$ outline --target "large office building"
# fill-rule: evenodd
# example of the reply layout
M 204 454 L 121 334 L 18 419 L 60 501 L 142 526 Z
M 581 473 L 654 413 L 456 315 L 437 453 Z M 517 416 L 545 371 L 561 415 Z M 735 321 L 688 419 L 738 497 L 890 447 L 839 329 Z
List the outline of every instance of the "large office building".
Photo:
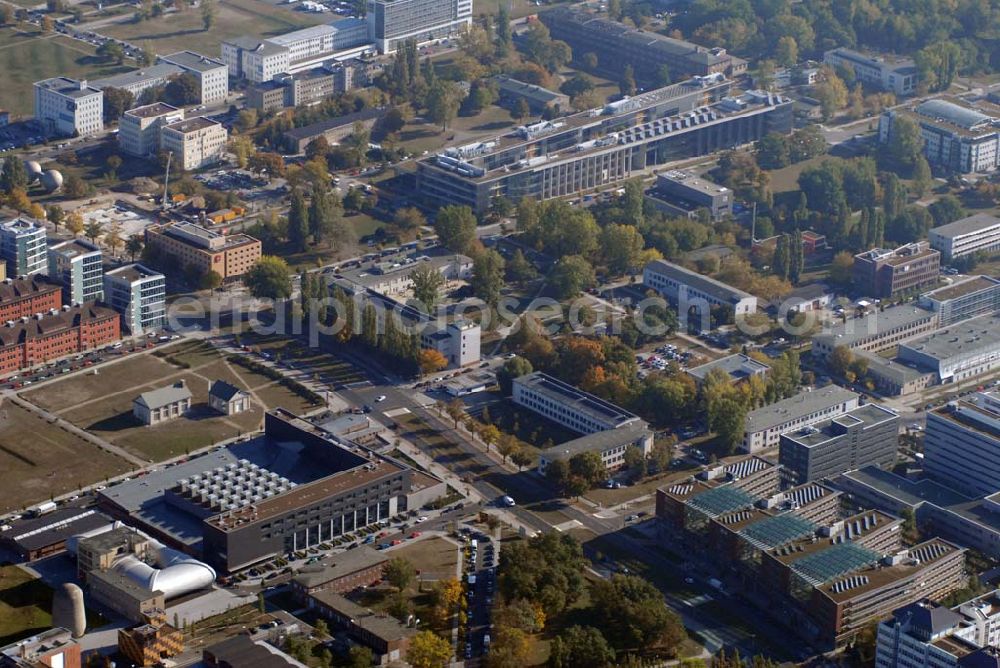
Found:
M 931 331 L 938 327 L 938 314 L 931 310 L 910 305 L 901 305 L 880 310 L 876 309 L 854 318 L 825 327 L 821 333 L 813 337 L 813 356 L 826 360 L 835 348 L 843 346 L 852 351 L 876 352 L 887 349 L 901 342 Z
M 949 262 L 957 258 L 980 252 L 990 254 L 1000 251 L 1000 218 L 986 213 L 978 213 L 929 230 L 929 241 L 932 248 L 940 251 L 945 262 Z
M 117 341 L 121 338 L 118 314 L 110 309 L 92 304 L 66 306 L 59 310 L 11 321 L 0 327 L 0 373 L 9 373 L 47 362 L 68 355 L 92 350 Z
M 1000 490 L 1000 395 L 993 392 L 980 392 L 969 397 L 928 413 L 924 443 L 924 469 L 932 478 L 961 492 L 976 496 L 992 495 Z
M 108 271 L 104 276 L 104 290 L 106 302 L 121 315 L 124 328 L 133 335 L 140 335 L 161 329 L 165 325 L 166 309 L 165 278 L 163 274 L 154 271 L 140 264 L 130 264 Z
M 80 304 L 104 299 L 102 254 L 99 247 L 83 239 L 72 239 L 67 241 L 60 242 L 48 247 L 48 275 L 50 280 L 62 284 L 66 304 Z
M 289 49 L 264 39 L 246 36 L 221 41 L 221 60 L 226 64 L 229 76 L 238 79 L 243 78 L 256 83 L 269 81 L 277 75 L 290 70 Z
M 936 384 L 955 383 L 986 374 L 1000 367 L 1000 317 L 990 314 L 958 322 L 948 327 L 937 330 L 928 335 L 899 344 L 898 359 L 913 364 L 934 374 Z
M 738 318 L 757 313 L 757 298 L 749 293 L 697 272 L 663 260 L 656 260 L 646 265 L 643 271 L 643 284 L 659 293 L 676 307 L 680 318 L 685 321 L 691 309 L 695 309 L 703 320 L 707 319 L 712 308 L 723 307 L 731 310 L 733 317 Z
M 590 434 L 595 432 L 620 428 L 633 423 L 645 424 L 639 417 L 615 405 L 541 372 L 534 372 L 514 379 L 512 397 L 515 404 L 529 409 L 561 425 L 581 434 Z
M 229 93 L 228 70 L 225 63 L 191 51 L 181 51 L 165 56 L 159 56 L 158 61 L 179 67 L 183 72 L 192 74 L 198 82 L 200 87 L 199 104 L 210 105 L 225 102 Z
M 17 218 L 0 223 L 0 256 L 6 263 L 8 276 L 16 277 L 27 276 L 40 273 L 46 273 L 48 266 L 47 236 L 44 224 L 40 221 L 20 214 Z
M 62 303 L 60 286 L 55 283 L 47 281 L 45 276 L 33 275 L 23 278 L 8 278 L 0 282 L 0 322 L 6 322 L 61 308 Z
M 853 279 L 855 288 L 866 295 L 879 298 L 893 298 L 936 283 L 939 279 L 941 253 L 931 248 L 927 241 L 919 241 L 893 249 L 874 249 L 857 254 L 854 258 Z
M 747 62 L 730 54 L 723 48 L 709 48 L 656 33 L 641 30 L 576 7 L 561 7 L 540 13 L 538 18 L 549 30 L 553 39 L 566 41 L 571 47 L 575 61 L 583 63 L 584 54 L 593 53 L 597 58 L 597 70 L 619 77 L 626 63 L 633 65 L 635 78 L 643 85 L 649 86 L 661 81 L 664 66 L 674 78 L 695 75 L 722 74 L 732 77 L 746 72 Z
M 746 415 L 744 436 L 742 447 L 744 452 L 753 453 L 778 446 L 782 434 L 814 425 L 819 422 L 843 415 L 858 408 L 859 404 L 859 397 L 856 393 L 836 385 L 830 385 L 814 390 L 804 390 L 793 396 L 764 407 L 751 411 Z
M 182 121 L 185 115 L 185 111 L 161 102 L 151 104 L 134 108 L 125 112 L 119 120 L 118 142 L 123 152 L 138 157 L 146 157 L 155 155 L 161 148 L 161 132 L 164 127 Z
M 877 404 L 867 404 L 828 420 L 826 420 L 780 435 L 779 461 L 788 480 L 795 484 L 828 478 L 869 465 L 885 467 L 895 463 L 898 443 L 899 415 Z
M 161 150 L 173 153 L 181 169 L 188 170 L 196 170 L 221 161 L 225 152 L 229 132 L 223 124 L 204 117 L 196 117 L 178 121 L 162 127 L 160 133 L 160 142 Z
M 466 30 L 472 24 L 473 0 L 366 0 L 366 17 L 368 28 L 368 39 L 373 42 L 381 54 L 395 52 L 404 41 L 411 40 L 421 43 L 442 38 L 454 33 Z
M 136 100 L 146 91 L 153 88 L 164 87 L 174 78 L 183 73 L 181 67 L 165 62 L 161 62 L 150 66 L 92 81 L 91 86 L 102 91 L 111 88 L 127 91 L 133 95 Z
M 994 666 L 1000 662 L 1000 598 L 996 591 L 971 599 L 950 609 L 929 599 L 919 601 L 894 611 L 892 617 L 879 624 L 876 644 L 875 665 L 879 668 L 972 668 Z
M 787 134 L 792 128 L 792 108 L 790 100 L 765 91 L 752 91 L 730 97 L 731 82 L 720 74 L 696 78 L 555 120 L 526 125 L 495 139 L 451 148 L 418 161 L 418 187 L 422 196 L 437 204 L 469 205 L 477 213 L 485 212 L 501 195 L 515 202 L 525 197 L 543 200 L 574 195 L 619 183 L 663 164 L 753 142 L 771 132 Z
M 174 259 L 173 267 L 178 270 L 190 265 L 195 267 L 203 274 L 213 270 L 225 281 L 235 280 L 243 276 L 261 257 L 261 242 L 247 235 L 241 234 L 225 235 L 187 222 L 178 222 L 171 224 L 147 227 L 145 233 L 147 246 L 152 246 L 155 251 Z
M 990 171 L 997 167 L 1000 150 L 1000 132 L 995 124 L 1000 115 L 992 109 L 977 108 L 957 98 L 927 100 L 908 108 L 897 107 L 884 112 L 879 121 L 879 141 L 886 145 L 891 139 L 895 118 L 908 117 L 918 125 L 924 142 L 923 151 L 931 165 L 947 171 L 965 173 Z
M 645 195 L 645 200 L 654 207 L 672 216 L 695 217 L 700 209 L 708 210 L 712 221 L 719 221 L 731 215 L 734 201 L 733 192 L 728 188 L 715 184 L 684 171 L 671 170 L 657 175 L 656 183 Z
M 915 94 L 919 79 L 919 73 L 913 60 L 909 58 L 901 58 L 890 55 L 881 55 L 873 56 L 843 47 L 838 47 L 824 53 L 824 63 L 835 68 L 843 68 L 853 72 L 857 81 L 862 82 L 868 86 L 890 92 L 899 97 Z
M 64 77 L 56 77 L 34 83 L 34 117 L 44 128 L 47 134 L 71 137 L 90 135 L 104 130 L 103 107 L 103 92 L 89 85 L 86 80 L 77 80 Z
M 1000 280 L 986 275 L 972 277 L 932 291 L 920 296 L 920 305 L 936 314 L 940 327 L 947 327 L 960 321 L 982 315 L 993 314 L 1000 310 Z

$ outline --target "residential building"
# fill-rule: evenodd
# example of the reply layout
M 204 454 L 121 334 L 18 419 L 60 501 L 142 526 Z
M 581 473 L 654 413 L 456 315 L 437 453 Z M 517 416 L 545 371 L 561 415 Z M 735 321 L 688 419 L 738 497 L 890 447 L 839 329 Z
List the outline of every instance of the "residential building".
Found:
M 152 426 L 184 415 L 190 411 L 192 400 L 192 395 L 183 379 L 174 384 L 142 393 L 133 400 L 132 412 L 134 417 L 146 426 Z
M 628 449 L 634 447 L 645 457 L 652 451 L 653 435 L 646 423 L 639 421 L 629 423 L 622 427 L 594 432 L 541 451 L 539 456 L 538 471 L 544 476 L 549 465 L 552 461 L 563 461 L 567 462 L 575 456 L 590 452 L 598 452 L 606 469 L 611 473 L 625 467 L 625 454 Z
M 497 138 L 448 149 L 418 161 L 418 191 L 429 203 L 467 205 L 478 213 L 486 212 L 498 196 L 518 201 L 525 196 L 540 200 L 578 196 L 581 192 L 604 188 L 643 174 L 660 165 L 750 143 L 770 132 L 787 134 L 792 128 L 792 103 L 778 94 L 753 90 L 737 96 L 729 95 L 732 83 L 721 75 L 697 78 L 613 102 L 596 109 L 520 127 Z
M 547 109 L 551 109 L 557 112 L 570 110 L 570 98 L 565 94 L 547 89 L 537 85 L 518 80 L 506 75 L 498 75 L 493 79 L 497 84 L 499 99 L 498 103 L 506 108 L 513 110 L 522 99 L 533 114 L 540 114 Z
M 435 350 L 443 355 L 448 361 L 449 367 L 460 368 L 479 363 L 481 352 L 481 326 L 473 321 L 459 320 L 442 325 L 433 323 L 421 330 L 420 335 L 421 347 Z
M 420 43 L 442 38 L 465 30 L 472 25 L 473 0 L 366 0 L 366 16 L 369 38 L 381 54 L 393 53 L 405 40 L 413 40 Z
M 913 60 L 909 58 L 902 58 L 891 55 L 871 55 L 841 47 L 824 52 L 824 63 L 834 68 L 843 68 L 854 72 L 856 80 L 871 87 L 894 93 L 898 98 L 914 94 L 919 80 L 919 72 Z
M 275 75 L 290 71 L 290 53 L 288 48 L 267 40 L 246 36 L 221 41 L 221 59 L 226 65 L 230 76 L 237 79 L 244 78 L 252 82 L 263 82 L 272 80 Z
M 176 656 L 184 651 L 183 632 L 167 623 L 165 614 L 162 610 L 145 622 L 136 626 L 118 630 L 118 642 L 119 652 L 135 665 L 140 667 L 155 666 L 161 664 L 165 658 Z
M 74 306 L 65 306 L 60 310 L 52 310 L 29 317 L 25 316 L 0 327 L 0 373 L 8 373 L 27 368 L 69 355 L 92 350 L 117 341 L 121 338 L 119 316 L 112 310 L 92 303 Z
M 979 252 L 991 254 L 1000 250 L 1000 218 L 986 213 L 978 213 L 929 230 L 929 242 L 932 248 L 940 251 L 945 262 L 950 262 L 957 258 Z
M 565 427 L 582 434 L 589 434 L 600 431 L 621 428 L 632 423 L 644 423 L 639 417 L 615 405 L 572 386 L 542 372 L 534 372 L 514 379 L 512 400 L 515 404 L 529 409 Z
M 130 264 L 108 271 L 104 276 L 104 293 L 106 302 L 121 315 L 124 328 L 132 335 L 139 335 L 159 330 L 164 326 L 166 314 L 165 289 L 165 276 L 140 264 Z
M 937 330 L 930 334 L 899 344 L 898 359 L 934 373 L 936 383 L 957 383 L 970 378 L 987 374 L 1000 366 L 1000 317 L 990 314 L 955 323 L 949 327 Z
M 225 63 L 199 54 L 192 51 L 182 51 L 158 57 L 158 62 L 169 63 L 194 76 L 200 85 L 199 104 L 212 105 L 225 102 L 229 94 L 228 69 Z
M 946 327 L 966 319 L 982 315 L 997 313 L 1000 309 L 1000 280 L 986 275 L 972 277 L 932 291 L 920 296 L 920 305 L 936 313 L 940 327 Z
M 17 641 L 0 649 L 0 668 L 82 668 L 82 648 L 73 637 L 70 631 L 61 627 L 56 627 Z
M 195 267 L 203 274 L 214 270 L 226 283 L 240 278 L 261 258 L 261 241 L 244 234 L 222 234 L 187 222 L 179 222 L 170 224 L 146 227 L 146 245 L 154 248 L 177 270 L 189 266 Z
M 152 104 L 138 107 L 125 112 L 119 120 L 118 142 L 123 152 L 138 157 L 146 157 L 155 155 L 160 149 L 162 128 L 184 119 L 185 111 L 161 102 L 157 102 Z
M 7 276 L 19 277 L 46 272 L 48 265 L 46 228 L 42 222 L 23 215 L 0 223 L 0 255 L 7 265 Z
M 249 393 L 223 380 L 216 380 L 210 386 L 208 398 L 210 408 L 224 415 L 234 415 L 251 410 L 251 399 Z
M 966 494 L 979 496 L 990 495 L 1000 491 L 1000 402 L 1000 395 L 995 392 L 979 392 L 941 408 L 928 412 L 924 445 L 924 468 L 928 475 L 941 483 Z
M 699 209 L 706 209 L 713 221 L 718 221 L 732 215 L 733 194 L 730 189 L 710 182 L 687 172 L 675 170 L 658 173 L 655 185 L 645 193 L 645 200 L 655 207 L 671 216 L 696 217 Z
M 47 134 L 65 136 L 87 136 L 104 130 L 103 113 L 103 92 L 88 85 L 87 80 L 77 80 L 64 77 L 57 77 L 34 83 L 34 117 L 44 127 Z
M 221 161 L 228 141 L 228 132 L 223 124 L 204 117 L 196 117 L 168 124 L 161 128 L 160 144 L 163 151 L 172 152 L 182 170 L 196 170 Z
M 861 317 L 848 318 L 845 322 L 825 326 L 821 333 L 813 337 L 813 355 L 825 361 L 836 347 L 843 346 L 855 352 L 860 351 L 878 352 L 889 348 L 902 342 L 938 328 L 938 318 L 934 311 L 910 305 L 901 305 L 867 312 Z
M 343 594 L 378 583 L 382 580 L 384 567 L 390 558 L 364 544 L 355 549 L 337 554 L 319 563 L 303 567 L 291 581 L 292 592 L 299 598 L 300 602 L 305 603 L 309 596 L 319 591 L 328 590 L 339 594 Z
M 335 118 L 288 130 L 284 133 L 283 137 L 286 150 L 291 153 L 302 153 L 310 143 L 320 137 L 324 137 L 330 144 L 336 144 L 352 134 L 354 130 L 355 123 L 359 123 L 364 127 L 370 129 L 385 111 L 380 108 L 367 108 L 360 111 Z
M 771 366 L 743 354 L 734 354 L 714 360 L 705 364 L 687 369 L 686 373 L 692 377 L 700 387 L 709 372 L 717 369 L 727 374 L 734 384 L 755 376 L 764 377 L 770 370 Z
M 920 128 L 924 154 L 932 167 L 961 174 L 993 170 L 998 164 L 998 146 L 1000 142 L 1000 133 L 996 126 L 997 116 L 988 108 L 978 108 L 958 98 L 949 97 L 926 100 L 912 107 L 897 107 L 883 112 L 879 120 L 879 141 L 886 145 L 891 139 L 895 119 L 904 116 L 915 122 Z
M 733 318 L 740 318 L 757 313 L 757 298 L 749 293 L 675 264 L 662 260 L 656 260 L 646 265 L 643 271 L 643 284 L 659 293 L 675 306 L 682 322 L 687 322 L 687 318 L 694 308 L 702 324 L 708 322 L 712 309 L 720 307 L 730 310 Z M 703 325 L 701 329 L 711 329 Z
M 374 612 L 366 607 L 357 604 L 331 590 L 321 590 L 309 595 L 307 609 L 329 620 L 333 629 L 345 631 L 352 640 L 372 650 L 375 665 L 384 666 L 397 662 L 405 661 L 410 641 L 417 633 L 417 629 L 406 625 L 389 615 Z
M 99 247 L 83 239 L 76 238 L 58 243 L 48 247 L 48 275 L 50 279 L 61 283 L 66 304 L 80 304 L 87 302 L 104 300 L 102 254 Z
M 146 90 L 158 87 L 164 87 L 174 78 L 183 73 L 182 69 L 175 65 L 165 62 L 161 62 L 150 66 L 124 73 L 92 81 L 91 86 L 102 91 L 111 88 L 127 91 L 133 95 L 135 100 L 139 99 Z
M 0 282 L 0 322 L 6 322 L 32 316 L 38 313 L 51 311 L 62 307 L 61 291 L 58 285 L 48 281 L 46 277 L 38 274 L 22 278 L 7 278 Z
M 836 417 L 780 435 L 779 461 L 788 480 L 797 484 L 828 478 L 869 465 L 887 467 L 895 463 L 898 444 L 899 414 L 877 404 L 866 404 Z
M 853 281 L 856 289 L 866 295 L 881 298 L 893 298 L 936 283 L 939 279 L 940 265 L 940 252 L 931 248 L 927 241 L 919 241 L 893 249 L 874 249 L 857 254 L 854 258 Z
M 584 54 L 593 53 L 597 58 L 597 71 L 619 77 L 626 62 L 632 65 L 635 77 L 641 86 L 650 87 L 663 81 L 663 72 L 668 71 L 673 78 L 695 75 L 722 74 L 734 78 L 747 71 L 747 62 L 730 54 L 722 47 L 709 48 L 649 31 L 644 31 L 576 7 L 561 7 L 541 12 L 538 18 L 549 30 L 553 39 L 563 40 L 570 45 L 576 62 L 582 63 Z
M 248 636 L 240 634 L 219 642 L 203 649 L 202 654 L 203 663 L 210 668 L 241 668 L 245 666 L 253 666 L 257 668 L 308 668 L 308 666 L 296 660 L 265 640 L 254 640 Z
M 859 395 L 836 385 L 829 385 L 818 389 L 801 391 L 796 395 L 749 412 L 745 419 L 745 428 L 742 450 L 748 453 L 754 453 L 778 446 L 782 434 L 813 425 L 821 421 L 834 418 L 856 409 L 859 405 Z

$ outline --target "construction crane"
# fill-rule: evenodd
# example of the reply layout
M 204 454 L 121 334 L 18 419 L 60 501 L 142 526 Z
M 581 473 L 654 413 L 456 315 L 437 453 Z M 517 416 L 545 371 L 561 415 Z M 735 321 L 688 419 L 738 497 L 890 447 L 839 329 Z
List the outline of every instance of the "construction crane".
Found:
M 169 151 L 166 166 L 164 185 L 161 207 L 163 211 L 167 211 L 168 199 L 169 170 L 172 158 L 172 151 Z

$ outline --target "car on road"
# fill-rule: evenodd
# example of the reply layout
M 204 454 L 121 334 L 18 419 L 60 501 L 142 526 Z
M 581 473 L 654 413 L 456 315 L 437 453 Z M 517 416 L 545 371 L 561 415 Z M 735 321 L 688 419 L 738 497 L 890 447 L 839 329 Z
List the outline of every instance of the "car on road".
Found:
M 429 517 L 425 516 L 422 516 L 415 520 L 416 523 L 422 523 L 427 521 Z
M 414 531 L 414 532 L 410 534 L 409 539 L 414 539 L 419 537 L 423 534 L 422 533 L 418 531 Z
M 499 505 L 506 507 L 513 507 L 517 505 L 514 499 L 508 495 L 503 495 L 499 500 Z
M 375 398 L 375 402 L 378 403 L 385 401 L 387 399 L 386 395 L 380 395 Z
M 387 549 L 391 547 L 390 543 L 382 543 L 376 548 L 379 550 L 383 550 Z

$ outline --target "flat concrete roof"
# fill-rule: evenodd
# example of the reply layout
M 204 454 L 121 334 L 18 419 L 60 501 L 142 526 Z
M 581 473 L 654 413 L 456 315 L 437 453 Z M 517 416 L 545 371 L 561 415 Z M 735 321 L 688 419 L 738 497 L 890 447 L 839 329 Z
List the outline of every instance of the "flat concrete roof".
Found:
M 641 421 L 627 424 L 623 427 L 595 432 L 553 447 L 539 451 L 540 457 L 550 461 L 561 460 L 566 461 L 578 454 L 589 452 L 602 452 L 611 448 L 630 444 L 649 433 L 647 424 Z
M 132 282 L 147 278 L 159 276 L 162 277 L 163 275 L 138 263 L 133 263 L 105 272 L 106 276 L 118 277 Z
M 1000 286 L 1000 280 L 989 276 L 981 275 L 972 277 L 945 287 L 940 288 L 921 295 L 921 299 L 927 299 L 931 301 L 942 302 Z
M 779 425 L 811 414 L 824 408 L 853 400 L 857 400 L 859 395 L 854 392 L 836 385 L 830 385 L 810 391 L 803 391 L 794 396 L 750 412 L 746 417 L 746 431 L 751 432 L 757 432 L 773 428 Z
M 749 293 L 724 283 L 718 280 L 673 263 L 662 260 L 655 260 L 644 267 L 644 271 L 649 271 L 672 278 L 680 283 L 704 293 L 712 295 L 721 301 L 729 301 L 736 302 L 753 296 Z
M 990 228 L 1000 226 L 1000 218 L 986 213 L 977 213 L 972 215 L 938 227 L 932 228 L 931 234 L 948 238 L 952 238 L 968 234 L 979 232 Z
M 86 80 L 77 80 L 66 77 L 55 77 L 33 83 L 36 87 L 43 88 L 70 98 L 78 98 L 87 97 L 92 95 L 101 94 L 101 91 L 94 87 L 89 85 Z
M 577 411 L 602 421 L 611 422 L 617 425 L 623 425 L 627 422 L 633 420 L 645 423 L 632 413 L 622 408 L 557 379 L 543 372 L 534 372 L 517 378 L 514 382 L 546 396 L 554 401 L 570 405 Z
M 160 63 L 151 66 L 120 74 L 96 80 L 92 82 L 93 87 L 101 89 L 108 88 L 125 88 L 130 85 L 156 80 L 183 73 L 182 68 L 170 63 Z
M 834 347 L 840 344 L 852 349 L 856 342 L 880 333 L 915 324 L 921 321 L 932 319 L 935 315 L 932 311 L 912 305 L 907 304 L 870 312 L 860 318 L 851 318 L 846 321 L 824 329 L 822 333 L 813 338 L 822 342 L 827 342 Z
M 707 374 L 714 369 L 720 369 L 735 380 L 739 380 L 748 377 L 754 373 L 763 373 L 770 370 L 770 366 L 743 354 L 738 353 L 717 359 L 702 365 L 688 369 L 686 373 L 700 380 L 704 380 Z
M 222 126 L 219 122 L 211 120 L 205 117 L 196 117 L 187 119 L 165 126 L 166 129 L 186 134 L 187 133 L 201 130 L 216 126 Z
M 849 427 L 859 425 L 864 429 L 898 418 L 897 414 L 886 408 L 876 404 L 867 404 L 840 416 L 783 435 L 782 439 L 787 439 L 808 448 L 813 448 L 840 436 L 831 429 L 834 423 Z
M 937 330 L 927 335 L 900 344 L 900 351 L 907 349 L 933 358 L 939 361 L 945 361 L 960 355 L 967 355 L 978 351 L 1000 347 L 1000 316 L 988 314 L 957 323 L 946 328 Z
M 381 565 L 389 561 L 388 556 L 365 545 L 361 545 L 355 549 L 346 551 L 324 560 L 319 565 L 303 567 L 293 579 L 297 583 L 307 588 L 315 587 L 346 576 Z
M 192 51 L 181 51 L 165 56 L 160 56 L 160 59 L 177 65 L 187 70 L 192 70 L 204 72 L 226 67 L 222 62 L 197 53 Z
M 126 111 L 124 115 L 142 118 L 152 118 L 180 111 L 177 108 L 162 102 L 156 102 L 151 104 L 138 107 Z
M 92 508 L 64 507 L 42 516 L 12 523 L 10 529 L 0 534 L 0 540 L 9 541 L 21 549 L 28 551 L 38 549 L 64 541 L 73 536 L 110 524 L 111 519 Z

